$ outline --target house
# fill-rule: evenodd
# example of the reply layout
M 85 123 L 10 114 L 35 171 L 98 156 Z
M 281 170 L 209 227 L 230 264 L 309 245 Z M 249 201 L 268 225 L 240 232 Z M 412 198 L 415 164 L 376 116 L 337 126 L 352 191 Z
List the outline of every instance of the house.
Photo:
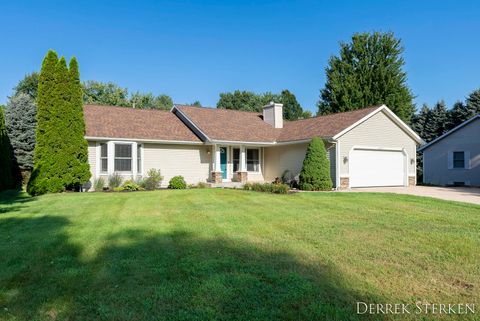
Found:
M 263 108 L 262 113 L 176 105 L 170 111 L 144 110 L 107 106 L 86 105 L 84 109 L 90 166 L 93 179 L 110 175 L 116 171 L 126 178 L 144 177 L 150 168 L 160 169 L 164 178 L 163 185 L 167 185 L 170 178 L 181 174 L 190 185 L 200 182 L 271 182 L 288 170 L 295 177 L 301 170 L 307 147 L 312 137 L 320 137 L 324 139 L 330 164 L 333 186 L 342 188 L 372 186 L 407 186 L 416 184 L 416 147 L 423 141 L 385 105 L 341 113 L 293 121 L 283 120 L 282 104 L 271 103 Z
M 435 185 L 453 185 L 480 186 L 480 114 L 468 120 L 425 145 L 420 150 L 423 154 L 423 182 Z

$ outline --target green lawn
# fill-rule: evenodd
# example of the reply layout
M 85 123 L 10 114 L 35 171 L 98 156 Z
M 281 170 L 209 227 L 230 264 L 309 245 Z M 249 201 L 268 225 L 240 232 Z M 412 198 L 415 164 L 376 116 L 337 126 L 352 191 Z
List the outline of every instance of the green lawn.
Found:
M 362 320 L 367 317 L 355 315 L 356 301 L 391 303 L 476 303 L 477 312 L 454 320 L 472 320 L 480 318 L 480 206 L 403 195 L 356 193 L 299 193 L 291 195 L 274 195 L 232 190 L 195 189 L 189 190 L 125 193 L 75 193 L 31 198 L 10 193 L 0 194 L 0 320 L 343 320 Z M 419 315 L 404 315 L 396 319 L 420 319 Z M 438 315 L 422 315 L 425 320 L 439 319 Z M 390 319 L 394 317 L 378 315 L 370 319 Z

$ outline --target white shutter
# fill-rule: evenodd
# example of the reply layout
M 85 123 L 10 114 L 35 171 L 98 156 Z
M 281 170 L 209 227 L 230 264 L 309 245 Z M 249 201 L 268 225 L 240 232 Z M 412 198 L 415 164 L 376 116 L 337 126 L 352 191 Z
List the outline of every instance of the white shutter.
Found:
M 465 169 L 469 169 L 471 168 L 470 151 L 465 151 L 464 154 L 464 165 Z
M 453 152 L 448 152 L 448 158 L 447 163 L 448 169 L 453 169 Z

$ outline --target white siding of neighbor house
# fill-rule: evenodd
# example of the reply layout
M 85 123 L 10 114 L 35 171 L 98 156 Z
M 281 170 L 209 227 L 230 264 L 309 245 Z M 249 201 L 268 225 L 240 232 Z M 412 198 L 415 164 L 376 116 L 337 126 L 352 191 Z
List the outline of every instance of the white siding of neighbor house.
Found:
M 96 142 L 93 142 L 89 141 L 88 144 L 88 161 L 90 166 L 90 170 L 92 174 L 90 180 L 90 181 L 92 185 L 95 179 L 96 167 Z
M 340 177 L 349 177 L 349 166 L 348 161 L 350 149 L 355 146 L 386 148 L 394 148 L 405 149 L 408 155 L 407 159 L 408 169 L 408 176 L 416 176 L 416 142 L 400 127 L 394 122 L 382 111 L 376 114 L 354 128 L 339 138 L 340 150 L 339 160 Z
M 145 176 L 150 168 L 161 169 L 161 173 L 164 178 L 162 185 L 164 187 L 168 186 L 168 183 L 171 178 L 178 175 L 182 175 L 188 184 L 196 184 L 200 182 L 207 182 L 211 171 L 211 155 L 208 155 L 207 151 L 209 147 L 201 145 L 181 145 L 149 144 L 144 144 L 143 172 Z
M 423 182 L 436 185 L 451 185 L 455 182 L 463 182 L 467 185 L 480 186 L 480 118 L 468 124 L 433 144 L 423 151 L 424 177 Z M 469 152 L 470 155 L 469 164 L 470 169 L 448 169 L 448 154 L 455 151 L 460 151 Z
M 295 178 L 300 174 L 308 145 L 308 143 L 301 143 L 297 144 L 291 144 L 265 148 L 265 181 L 273 181 L 276 177 L 281 178 L 281 177 L 285 170 L 289 170 Z M 327 149 L 327 157 L 330 162 L 330 170 L 333 184 L 335 187 L 335 146 L 327 143 L 324 144 Z

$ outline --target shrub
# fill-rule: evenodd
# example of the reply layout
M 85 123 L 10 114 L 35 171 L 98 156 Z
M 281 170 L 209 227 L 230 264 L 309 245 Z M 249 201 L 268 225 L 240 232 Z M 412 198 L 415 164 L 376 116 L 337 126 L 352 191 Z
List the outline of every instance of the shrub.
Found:
M 111 190 L 113 190 L 117 187 L 120 187 L 121 185 L 123 180 L 120 174 L 119 174 L 115 172 L 113 174 L 109 176 L 108 181 L 108 185 Z
M 289 191 L 289 186 L 285 184 L 257 183 L 247 183 L 243 185 L 244 190 L 245 190 L 261 192 L 279 194 L 287 194 Z
M 173 189 L 186 189 L 187 185 L 183 177 L 184 176 L 174 176 L 169 182 L 168 188 Z
M 161 171 L 153 168 L 148 171 L 147 175 L 149 175 L 143 181 L 143 187 L 148 190 L 154 190 L 158 188 L 163 180 L 163 176 L 161 176 Z
M 303 164 L 299 179 L 299 185 L 300 189 L 313 191 L 320 190 L 331 190 L 332 186 L 332 183 L 330 175 L 330 168 L 328 159 L 327 159 L 325 147 L 323 142 L 319 137 L 314 137 L 309 144 Z
M 196 188 L 202 189 L 210 187 L 209 186 L 207 183 L 203 182 L 199 182 L 196 186 Z
M 105 186 L 105 179 L 102 177 L 100 177 L 94 180 L 94 190 L 97 191 L 102 191 Z
M 136 183 L 132 180 L 128 180 L 124 182 L 121 187 L 123 191 L 137 191 L 141 189 L 141 187 Z

